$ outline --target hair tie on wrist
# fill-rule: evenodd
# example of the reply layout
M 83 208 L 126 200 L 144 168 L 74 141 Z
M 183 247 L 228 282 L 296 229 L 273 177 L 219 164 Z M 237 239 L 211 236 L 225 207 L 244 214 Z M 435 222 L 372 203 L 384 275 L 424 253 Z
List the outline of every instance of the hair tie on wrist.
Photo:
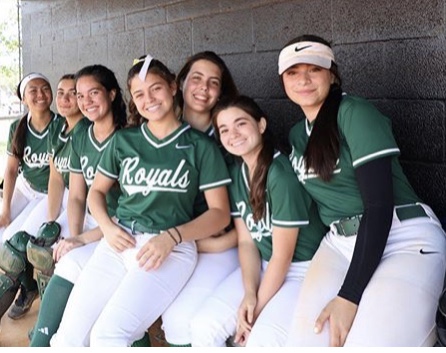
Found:
M 175 226 L 173 228 L 177 233 L 179 237 L 179 243 L 182 243 L 182 235 L 181 234 Z
M 178 242 L 174 237 L 171 232 L 167 229 L 166 231 L 175 243 L 175 245 L 176 245 L 180 244 Z

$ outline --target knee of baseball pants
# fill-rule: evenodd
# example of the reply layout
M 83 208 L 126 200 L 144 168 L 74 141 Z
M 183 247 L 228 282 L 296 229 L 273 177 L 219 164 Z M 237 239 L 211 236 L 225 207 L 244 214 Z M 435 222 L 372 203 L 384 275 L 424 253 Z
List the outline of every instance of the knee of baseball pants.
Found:
M 193 347 L 225 347 L 227 339 L 235 333 L 236 323 L 236 311 L 233 315 L 227 316 L 212 315 L 212 316 L 198 314 L 192 319 L 190 324 L 191 336 L 191 343 Z
M 54 274 L 56 274 L 60 277 L 72 283 L 76 283 L 78 277 L 85 266 L 89 258 L 90 258 L 99 242 L 99 241 L 77 248 L 72 250 L 62 257 L 56 265 L 55 267 Z

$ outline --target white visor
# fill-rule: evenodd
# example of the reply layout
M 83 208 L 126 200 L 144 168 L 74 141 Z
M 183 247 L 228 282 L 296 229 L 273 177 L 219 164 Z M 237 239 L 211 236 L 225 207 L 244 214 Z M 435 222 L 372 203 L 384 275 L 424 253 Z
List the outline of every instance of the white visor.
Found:
M 19 89 L 20 95 L 19 99 L 23 99 L 24 93 L 24 91 L 28 83 L 32 80 L 38 78 L 45 80 L 48 84 L 50 83 L 47 77 L 46 78 L 43 74 L 37 73 L 31 73 L 24 77 L 20 83 Z
M 303 63 L 316 65 L 326 69 L 330 69 L 332 64 L 334 61 L 334 54 L 331 48 L 321 43 L 308 41 L 305 41 L 292 44 L 282 49 L 279 55 L 278 66 L 278 73 L 280 75 L 289 68 L 297 64 Z

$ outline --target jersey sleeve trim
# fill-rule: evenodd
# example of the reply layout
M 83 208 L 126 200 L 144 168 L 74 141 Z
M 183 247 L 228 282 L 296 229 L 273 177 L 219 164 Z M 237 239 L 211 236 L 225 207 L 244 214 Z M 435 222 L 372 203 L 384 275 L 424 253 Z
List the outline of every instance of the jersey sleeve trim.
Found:
M 241 217 L 241 213 L 236 211 L 232 212 L 229 214 L 234 218 L 239 218 Z
M 99 167 L 98 165 L 97 170 L 106 176 L 112 179 L 118 179 L 118 175 L 114 174 L 111 173 L 107 171 L 100 166 Z
M 377 158 L 396 154 L 400 153 L 400 152 L 399 148 L 390 148 L 392 149 L 388 149 L 380 151 L 367 155 L 356 160 L 352 162 L 353 167 L 355 167 L 366 162 Z
M 70 169 L 69 167 L 70 172 L 81 174 L 83 173 L 82 169 L 78 169 L 70 167 Z
M 199 190 L 201 191 L 205 190 L 219 187 L 225 185 L 230 184 L 232 180 L 229 178 L 217 182 L 201 185 L 199 186 Z
M 304 221 L 285 221 L 275 220 L 274 217 L 272 220 L 272 224 L 276 226 L 287 227 L 294 227 L 305 226 L 309 225 L 309 221 L 308 220 Z

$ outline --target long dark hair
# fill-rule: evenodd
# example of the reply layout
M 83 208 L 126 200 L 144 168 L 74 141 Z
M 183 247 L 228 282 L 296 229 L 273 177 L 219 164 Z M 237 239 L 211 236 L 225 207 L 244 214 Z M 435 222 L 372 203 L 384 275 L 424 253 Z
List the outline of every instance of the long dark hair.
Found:
M 27 126 L 27 122 L 28 114 L 21 117 L 16 129 L 13 135 L 11 147 L 11 152 L 14 156 L 20 160 L 23 158 L 26 140 Z M 20 100 L 24 100 L 20 92 L 20 87 L 23 80 L 26 76 L 17 84 L 16 91 L 17 96 Z M 47 82 L 51 89 L 51 84 L 47 81 Z
M 220 69 L 221 73 L 221 86 L 220 99 L 227 97 L 234 97 L 238 95 L 238 90 L 232 76 L 230 71 L 225 63 L 222 58 L 212 51 L 204 51 L 195 54 L 188 58 L 186 62 L 179 72 L 177 76 L 177 84 L 180 91 L 184 81 L 189 73 L 193 64 L 200 60 L 205 60 L 211 62 L 216 65 Z M 179 101 L 179 105 L 182 109 L 184 102 L 182 94 L 180 94 Z
M 85 76 L 91 76 L 107 90 L 108 92 L 115 91 L 115 98 L 112 103 L 111 108 L 112 108 L 113 120 L 116 129 L 124 128 L 127 124 L 127 119 L 126 104 L 124 100 L 121 88 L 119 84 L 113 71 L 102 65 L 98 64 L 94 65 L 87 66 L 81 69 L 74 76 L 76 84 L 78 79 Z
M 175 81 L 175 74 L 168 69 L 160 60 L 152 59 L 149 66 L 147 73 L 151 73 L 159 76 L 163 79 L 171 86 Z M 130 98 L 129 105 L 129 122 L 131 126 L 137 126 L 142 124 L 145 120 L 140 114 L 137 109 L 132 97 Z M 146 59 L 146 56 L 143 56 L 138 59 L 137 63 L 132 66 L 128 72 L 127 79 L 127 86 L 130 93 L 131 83 L 132 79 L 139 74 Z M 174 110 L 178 107 L 179 93 L 178 89 L 174 98 Z
M 274 138 L 267 124 L 266 128 L 262 135 L 262 147 L 259 154 L 254 172 L 249 181 L 250 190 L 249 199 L 253 213 L 253 217 L 255 221 L 259 221 L 265 214 L 266 202 L 266 187 L 268 170 L 273 160 L 275 145 Z M 217 137 L 219 137 L 217 122 L 217 118 L 219 113 L 224 110 L 233 107 L 239 108 L 249 115 L 258 122 L 263 118 L 267 121 L 267 116 L 255 101 L 251 98 L 246 96 L 241 95 L 233 98 L 228 97 L 219 101 L 213 110 L 212 121 Z
M 331 85 L 329 93 L 318 113 L 305 151 L 303 155 L 307 173 L 311 168 L 324 181 L 330 180 L 338 159 L 340 151 L 340 139 L 337 122 L 337 117 L 339 108 L 342 98 L 341 80 L 336 63 L 332 61 L 330 70 L 335 78 L 334 83 Z M 331 48 L 330 43 L 321 37 L 313 35 L 302 35 L 291 40 L 283 47 L 286 47 L 292 44 L 304 41 L 309 41 L 321 43 Z

